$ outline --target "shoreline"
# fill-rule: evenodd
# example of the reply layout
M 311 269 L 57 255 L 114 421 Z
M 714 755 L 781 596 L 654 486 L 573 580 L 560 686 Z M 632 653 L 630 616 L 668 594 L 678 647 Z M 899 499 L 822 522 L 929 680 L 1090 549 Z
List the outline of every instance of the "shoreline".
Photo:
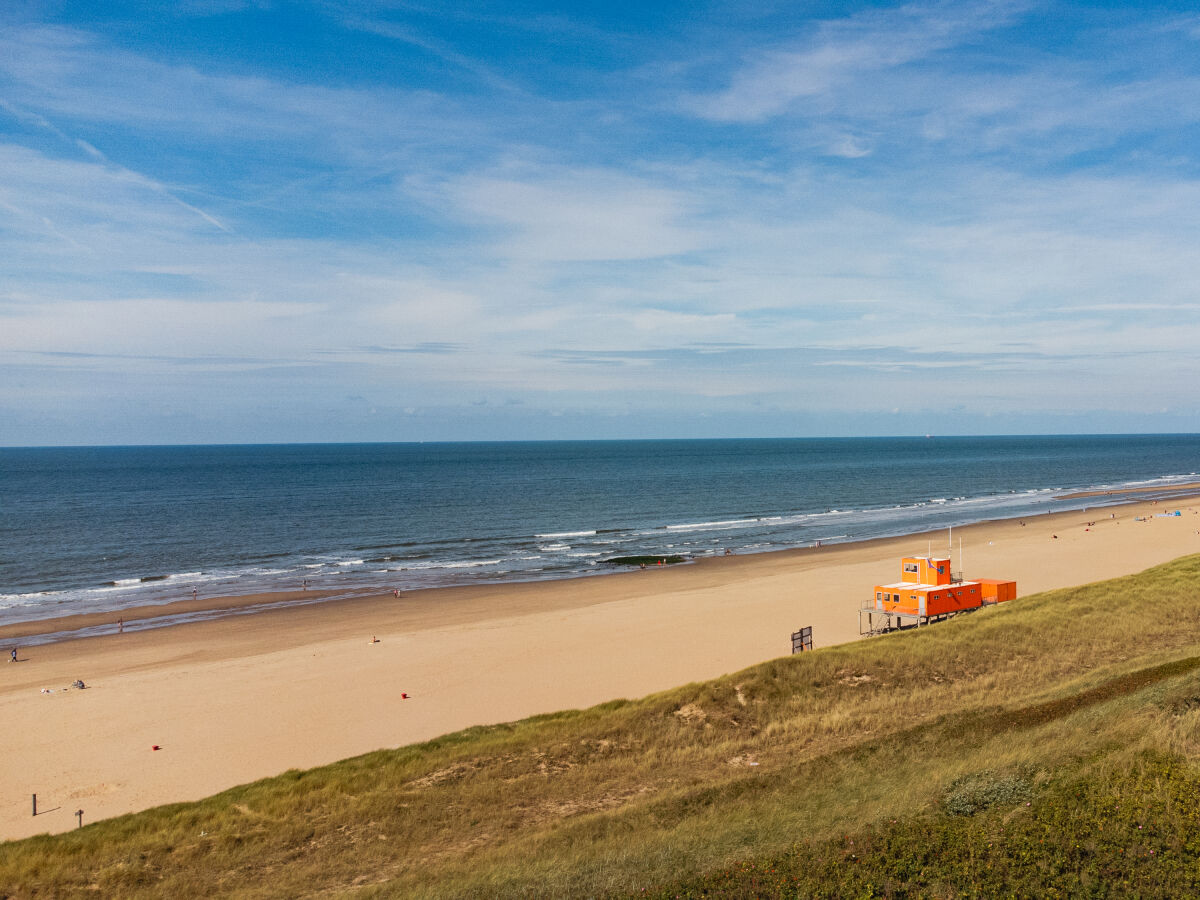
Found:
M 395 601 L 390 592 L 371 587 L 339 590 L 280 590 L 175 600 L 159 604 L 142 604 L 89 613 L 19 620 L 0 625 L 0 645 L 38 637 L 38 644 L 87 639 L 118 631 L 117 620 L 124 620 L 127 633 L 152 628 L 174 628 L 195 621 L 209 621 L 234 615 L 254 615 L 312 605 L 374 603 Z M 911 540 L 932 542 L 935 536 L 947 533 L 948 528 L 828 544 L 818 547 L 791 547 L 764 551 L 692 557 L 683 563 L 665 567 L 617 568 L 611 571 L 529 580 L 511 580 L 409 589 L 401 592 L 400 598 L 407 601 L 446 598 L 458 601 L 511 586 L 549 592 L 566 583 L 639 575 L 652 570 L 660 574 L 701 566 L 729 565 L 742 560 L 817 553 L 827 556 L 843 548 L 864 548 L 884 542 Z M 1153 486 L 1078 492 L 1053 497 L 1056 501 L 1115 496 L 1118 500 L 1102 507 L 1110 512 L 1146 502 L 1200 500 L 1200 481 L 1172 487 Z M 983 520 L 953 528 L 961 534 L 973 529 L 1026 520 L 1043 522 L 1088 512 L 1089 508 L 1059 510 L 1049 509 L 1036 515 Z
M 568 557 L 594 558 L 589 563 L 564 561 L 551 553 L 547 561 L 525 564 L 517 560 L 542 560 L 541 550 L 573 550 L 565 544 L 539 548 L 532 557 L 519 547 L 526 538 L 508 536 L 506 544 L 475 551 L 455 551 L 443 560 L 433 555 L 426 566 L 390 568 L 398 557 L 326 559 L 326 569 L 311 574 L 307 556 L 293 554 L 282 568 L 262 574 L 218 565 L 212 571 L 187 560 L 161 565 L 126 565 L 122 572 L 105 570 L 103 584 L 60 584 L 61 575 L 25 578 L 0 597 L 0 641 L 45 635 L 51 627 L 34 623 L 61 621 L 60 632 L 104 627 L 104 617 L 146 620 L 142 627 L 157 627 L 154 618 L 207 616 L 222 608 L 244 613 L 252 605 L 299 601 L 291 596 L 305 581 L 310 595 L 348 596 L 462 587 L 528 583 L 608 576 L 614 569 L 602 564 L 632 538 L 609 541 L 609 530 L 570 532 L 586 536 Z M 853 509 L 739 518 L 733 535 L 701 531 L 703 538 L 676 545 L 676 531 L 729 522 L 636 526 L 626 529 L 650 555 L 679 554 L 696 561 L 714 558 L 727 545 L 738 555 L 756 555 L 871 540 L 948 529 L 952 521 L 983 523 L 1157 498 L 1168 501 L 1200 493 L 1200 479 L 1176 474 L 1125 487 L 1086 489 L 1057 494 L 1050 488 L 1009 491 L 975 497 L 958 497 L 890 506 L 858 502 Z M 206 595 L 201 604 L 184 605 L 194 587 Z M 144 574 L 190 567 L 194 581 L 181 574 Z M 244 547 L 233 553 L 242 559 Z
M 946 532 L 925 533 L 805 549 L 702 558 L 693 564 L 560 580 L 431 589 L 304 602 L 278 604 L 247 615 L 229 614 L 163 627 L 107 633 L 28 647 L 0 670 L 0 714 L 6 723 L 6 765 L 0 773 L 0 840 L 74 828 L 73 810 L 84 809 L 88 822 L 171 802 L 195 800 L 256 779 L 435 738 L 455 731 L 647 694 L 723 674 L 790 653 L 790 632 L 810 624 L 817 648 L 859 639 L 857 610 L 874 585 L 893 578 L 903 555 L 945 550 Z M 1157 517 L 1166 507 L 1143 501 L 1091 510 L 1071 510 L 955 528 L 952 558 L 957 566 L 960 538 L 966 576 L 1016 579 L 1019 599 L 1042 591 L 1130 574 L 1200 550 L 1200 502 L 1177 517 Z M 29 795 L 35 793 L 46 812 L 30 817 Z M 229 601 L 249 610 L 263 594 Z M 87 690 L 69 689 L 77 678 Z
M 1142 494 L 1161 499 L 1189 498 L 1194 497 L 1200 492 L 1200 482 L 1191 482 L 1184 484 L 1169 486 L 1156 486 L 1136 487 L 1102 490 L 1092 490 L 1080 491 L 1057 495 L 1053 499 L 1057 501 L 1066 500 L 1084 499 L 1094 497 L 1121 496 Z

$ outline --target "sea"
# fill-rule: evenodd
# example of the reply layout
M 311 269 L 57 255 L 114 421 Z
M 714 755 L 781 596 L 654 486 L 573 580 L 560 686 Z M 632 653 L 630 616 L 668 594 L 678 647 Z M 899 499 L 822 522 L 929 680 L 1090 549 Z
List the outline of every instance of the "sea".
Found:
M 613 571 L 612 558 L 639 555 L 702 557 L 834 544 L 1114 503 L 1121 497 L 1057 498 L 1074 491 L 1167 487 L 1198 479 L 1200 435 L 1089 436 L 928 437 L 30 448 L 0 448 L 0 623 L 110 610 L 185 599 L 301 589 L 342 594 L 596 575 Z

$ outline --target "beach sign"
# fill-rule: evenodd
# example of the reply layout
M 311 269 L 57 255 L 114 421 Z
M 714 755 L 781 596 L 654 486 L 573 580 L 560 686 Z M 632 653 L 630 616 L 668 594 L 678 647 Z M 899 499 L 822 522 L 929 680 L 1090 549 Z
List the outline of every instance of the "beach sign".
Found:
M 792 654 L 806 650 L 810 651 L 813 649 L 812 632 L 812 626 L 805 626 L 792 634 Z

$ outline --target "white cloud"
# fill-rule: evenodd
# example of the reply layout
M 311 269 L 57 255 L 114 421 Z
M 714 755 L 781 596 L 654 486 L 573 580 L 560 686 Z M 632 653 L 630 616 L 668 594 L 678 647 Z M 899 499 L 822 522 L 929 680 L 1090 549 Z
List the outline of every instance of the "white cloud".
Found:
M 169 64 L 107 44 L 86 33 L 61 26 L 0 28 L 0 75 L 8 80 L 6 100 L 14 111 L 40 110 L 43 120 L 59 119 L 176 134 L 214 146 L 258 147 L 262 153 L 322 159 L 352 160 L 359 164 L 393 165 L 416 150 L 463 145 L 481 135 L 480 120 L 429 91 L 384 87 L 368 89 L 282 81 L 260 76 L 201 70 L 195 66 Z
M 690 205 L 686 194 L 639 178 L 596 169 L 568 171 L 557 169 L 526 176 L 509 177 L 503 174 L 467 176 L 444 187 L 449 202 L 467 224 L 496 227 L 499 237 L 495 244 L 498 254 L 515 259 L 550 261 L 593 261 L 644 259 L 676 255 L 698 249 L 706 240 L 698 228 L 686 223 Z
M 688 99 L 687 107 L 703 117 L 726 122 L 758 122 L 784 112 L 798 99 L 828 97 L 849 85 L 964 43 L 982 32 L 1008 24 L 1025 4 L 995 2 L 913 3 L 896 9 L 873 10 L 840 20 L 823 22 L 811 37 L 796 44 L 757 52 L 734 74 L 728 87 L 720 92 L 696 95 Z

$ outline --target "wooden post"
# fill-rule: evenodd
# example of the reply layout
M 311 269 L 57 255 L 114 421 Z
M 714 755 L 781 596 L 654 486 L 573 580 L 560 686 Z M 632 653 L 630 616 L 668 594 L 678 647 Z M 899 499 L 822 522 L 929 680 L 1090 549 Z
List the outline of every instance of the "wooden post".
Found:
M 37 814 L 37 796 L 35 792 L 32 796 L 32 814 L 35 818 Z
M 82 827 L 82 819 L 83 811 L 84 810 L 80 809 L 75 812 L 75 816 L 78 818 L 78 823 L 77 827 Z

